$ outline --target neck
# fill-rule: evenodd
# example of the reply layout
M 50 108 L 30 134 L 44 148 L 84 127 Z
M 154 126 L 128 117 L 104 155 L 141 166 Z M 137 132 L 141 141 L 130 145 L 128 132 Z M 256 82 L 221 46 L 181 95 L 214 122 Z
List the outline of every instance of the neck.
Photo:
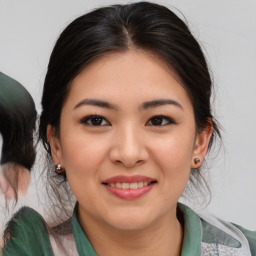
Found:
M 119 255 L 126 256 L 130 255 L 143 256 L 147 255 L 156 256 L 160 255 L 169 256 L 180 256 L 183 237 L 182 227 L 177 218 L 176 214 L 169 214 L 154 222 L 150 226 L 140 230 L 120 230 L 106 225 L 102 225 L 95 221 L 89 218 L 79 218 L 80 223 L 88 238 L 99 256 L 115 256 Z

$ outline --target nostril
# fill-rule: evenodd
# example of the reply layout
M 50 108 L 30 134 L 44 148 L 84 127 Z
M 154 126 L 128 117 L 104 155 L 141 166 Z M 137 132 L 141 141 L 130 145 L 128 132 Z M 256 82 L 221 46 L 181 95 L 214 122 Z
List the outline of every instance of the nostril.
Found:
M 142 165 L 142 164 L 146 162 L 143 160 L 132 161 L 128 161 L 122 160 L 124 161 L 120 160 L 115 160 L 115 164 L 122 165 L 127 168 L 132 168 L 136 166 Z

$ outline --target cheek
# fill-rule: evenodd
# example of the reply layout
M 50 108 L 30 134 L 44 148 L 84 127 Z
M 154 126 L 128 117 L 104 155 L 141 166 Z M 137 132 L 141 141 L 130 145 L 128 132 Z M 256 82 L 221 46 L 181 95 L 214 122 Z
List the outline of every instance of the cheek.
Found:
M 193 144 L 194 146 L 193 136 L 188 135 L 184 134 L 183 136 L 178 136 L 172 137 L 167 135 L 165 139 L 155 140 L 154 143 L 154 152 L 155 160 L 164 170 L 168 170 L 171 172 L 179 172 L 183 170 L 185 171 L 190 170 L 191 164 L 191 160 L 193 153 Z
M 108 144 L 107 141 L 102 138 L 95 139 L 95 136 L 87 136 L 82 132 L 77 131 L 74 133 L 65 133 L 70 136 L 62 137 L 61 141 L 62 155 L 63 166 L 65 167 L 68 181 L 71 189 L 73 193 L 77 198 L 81 198 L 81 193 L 88 195 L 90 191 L 95 190 L 95 186 L 101 181 L 99 177 L 101 168 L 103 162 L 106 158 Z
M 183 134 L 185 136 L 169 137 L 164 140 L 160 141 L 155 141 L 154 147 L 155 149 L 155 154 L 151 154 L 155 156 L 154 161 L 161 170 L 160 182 L 164 185 L 159 187 L 163 190 L 162 193 L 164 195 L 164 200 L 168 200 L 173 201 L 178 200 L 184 190 L 186 185 L 189 178 L 191 167 L 191 161 L 193 150 L 193 136 Z
M 63 163 L 65 168 L 69 168 L 76 172 L 82 171 L 83 172 L 87 172 L 94 169 L 90 167 L 96 166 L 95 167 L 99 165 L 102 160 L 104 154 L 106 153 L 104 148 L 107 144 L 103 143 L 104 140 L 99 135 L 97 139 L 95 139 L 95 135 L 89 135 L 84 133 L 83 129 L 76 129 L 71 132 L 66 130 L 62 131 L 66 136 L 61 137 L 61 151 Z

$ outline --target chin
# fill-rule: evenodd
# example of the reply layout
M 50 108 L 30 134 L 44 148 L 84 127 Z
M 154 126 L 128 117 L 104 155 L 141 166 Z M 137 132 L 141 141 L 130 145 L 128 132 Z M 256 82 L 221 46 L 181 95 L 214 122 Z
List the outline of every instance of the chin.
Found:
M 147 228 L 150 224 L 152 222 L 148 221 L 148 222 L 144 220 L 142 221 L 138 220 L 138 217 L 137 219 L 121 220 L 120 220 L 110 223 L 113 228 L 118 230 L 127 231 L 136 231 L 141 230 Z
M 129 231 L 141 230 L 146 228 L 151 225 L 155 218 L 150 214 L 146 214 L 145 212 L 137 211 L 132 211 L 124 210 L 120 213 L 119 211 L 118 213 L 114 212 L 111 213 L 111 216 L 105 216 L 105 222 L 113 228 L 118 230 Z

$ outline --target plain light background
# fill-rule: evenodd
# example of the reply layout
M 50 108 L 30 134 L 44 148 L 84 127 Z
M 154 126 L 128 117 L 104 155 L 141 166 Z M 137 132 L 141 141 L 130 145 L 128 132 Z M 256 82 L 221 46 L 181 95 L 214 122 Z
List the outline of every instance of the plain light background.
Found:
M 210 181 L 213 194 L 212 201 L 206 210 L 222 218 L 239 224 L 250 229 L 256 229 L 256 169 L 255 165 L 256 157 L 256 118 L 255 114 L 256 100 L 256 0 L 217 0 L 213 1 L 207 0 L 158 0 L 154 2 L 167 6 L 181 16 L 173 6 L 181 11 L 186 18 L 190 28 L 203 47 L 212 71 L 216 88 L 215 115 L 224 128 L 223 138 L 224 146 L 218 158 L 211 162 L 212 167 L 209 171 L 211 177 Z M 117 3 L 127 3 L 136 1 L 84 0 L 37 0 L 0 0 L 0 71 L 14 78 L 24 85 L 32 95 L 36 103 L 37 109 L 40 114 L 40 99 L 45 75 L 50 54 L 56 40 L 61 31 L 75 18 L 97 7 Z M 33 175 L 27 196 L 23 199 L 22 203 L 40 210 L 41 206 L 38 203 L 37 195 L 41 195 L 37 188 Z M 34 169 L 35 177 L 40 171 L 40 165 L 36 165 Z M 4 205 L 3 197 L 1 199 L 0 205 Z

